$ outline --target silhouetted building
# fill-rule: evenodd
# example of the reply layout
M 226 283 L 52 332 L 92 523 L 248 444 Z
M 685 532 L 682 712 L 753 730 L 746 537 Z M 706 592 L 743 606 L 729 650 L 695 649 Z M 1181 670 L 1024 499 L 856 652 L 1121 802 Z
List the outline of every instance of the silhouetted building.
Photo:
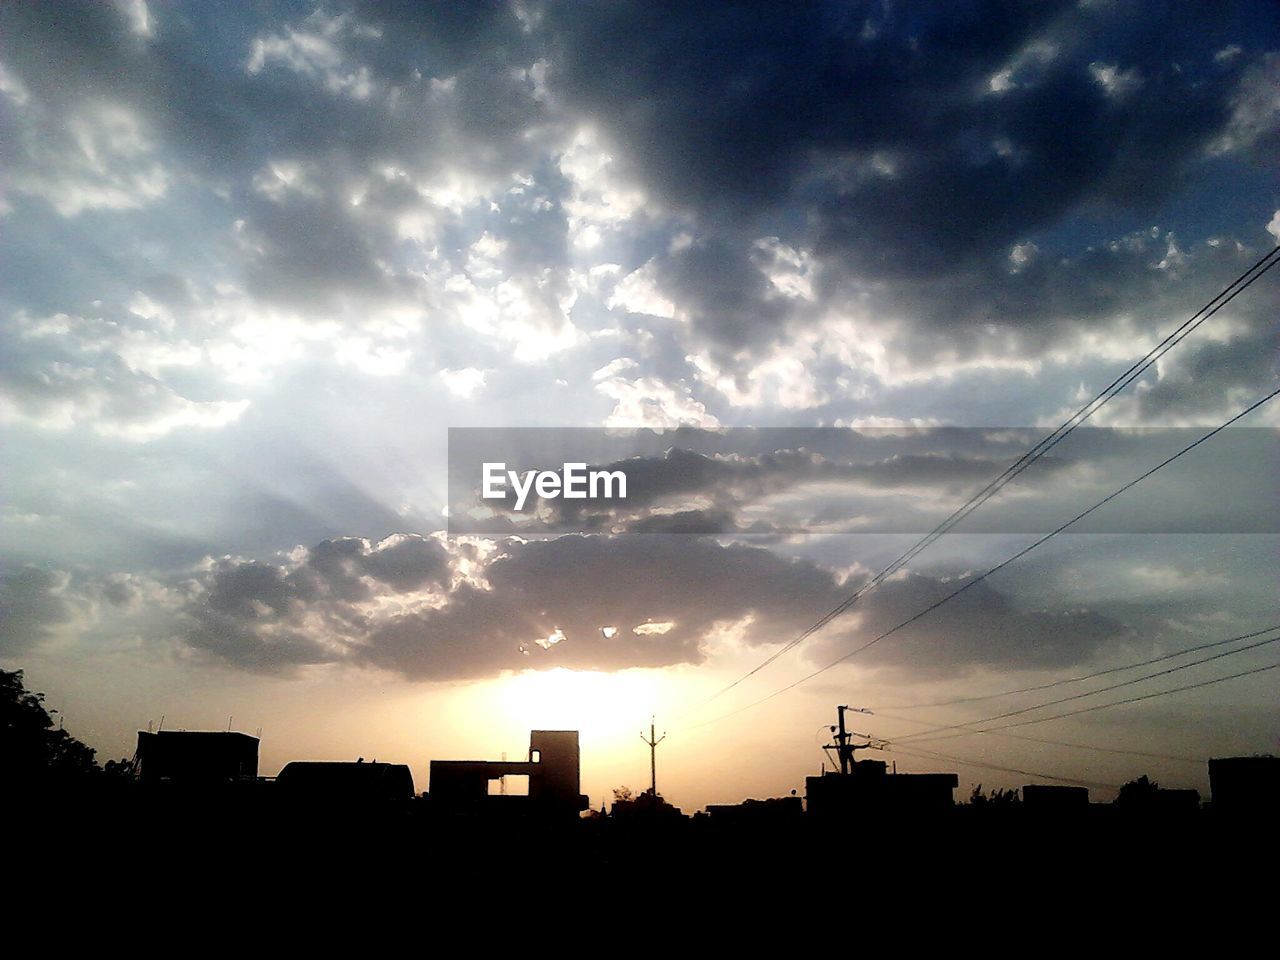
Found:
M 803 814 L 803 805 L 801 799 L 797 796 L 764 799 L 748 799 L 738 804 L 709 805 L 705 808 L 712 822 L 734 824 L 744 823 L 755 824 L 799 820 Z
M 1082 811 L 1087 809 L 1089 804 L 1089 792 L 1086 787 L 1076 786 L 1032 784 L 1021 787 L 1022 801 L 1027 810 L 1038 812 L 1053 812 Z
M 149 783 L 165 782 L 196 784 L 255 779 L 257 775 L 259 739 L 239 732 L 161 731 L 155 733 L 139 732 L 135 757 L 140 780 Z
M 1210 759 L 1208 763 L 1213 809 L 1233 813 L 1280 812 L 1280 757 L 1267 756 Z
M 467 813 L 495 813 L 499 812 L 553 816 L 575 816 L 588 807 L 588 798 L 580 793 L 580 761 L 578 731 L 532 731 L 530 742 L 529 760 L 524 762 L 431 760 L 429 794 L 432 808 L 446 812 Z M 528 777 L 528 796 L 489 796 L 489 783 L 506 777 Z
M 1114 802 L 1120 808 L 1131 813 L 1147 815 L 1179 815 L 1196 813 L 1200 807 L 1200 797 L 1198 791 L 1191 789 L 1168 789 L 1160 787 L 1144 775 L 1137 779 L 1126 783 L 1120 789 Z
M 1196 789 L 1162 788 L 1155 793 L 1155 808 L 1157 812 L 1167 814 L 1192 814 L 1200 810 L 1200 795 Z
M 296 761 L 286 764 L 277 777 L 276 784 L 282 796 L 312 801 L 369 802 L 412 799 L 415 795 L 412 773 L 407 765 L 373 762 L 307 762 Z
M 806 798 L 808 815 L 818 817 L 875 814 L 920 814 L 944 811 L 953 805 L 953 791 L 958 785 L 958 776 L 952 773 L 934 774 L 906 774 L 890 773 L 883 761 L 866 760 L 852 763 L 849 774 L 831 772 L 815 777 L 806 778 Z

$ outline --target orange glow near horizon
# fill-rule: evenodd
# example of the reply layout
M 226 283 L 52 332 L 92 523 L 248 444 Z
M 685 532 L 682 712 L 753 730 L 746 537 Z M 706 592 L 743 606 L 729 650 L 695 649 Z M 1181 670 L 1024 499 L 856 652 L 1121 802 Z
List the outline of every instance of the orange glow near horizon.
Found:
M 597 808 L 616 786 L 627 785 L 638 791 L 649 785 L 648 750 L 639 739 L 642 729 L 647 733 L 651 715 L 656 715 L 658 736 L 669 730 L 672 736 L 659 751 L 660 780 L 668 773 L 664 789 L 675 789 L 675 796 L 689 804 L 692 791 L 677 788 L 685 780 L 692 757 L 682 757 L 703 740 L 686 736 L 682 728 L 690 704 L 703 700 L 714 687 L 707 676 L 694 669 L 670 667 L 609 672 L 557 668 L 525 671 L 457 689 L 444 712 L 449 716 L 487 719 L 452 732 L 447 757 L 497 760 L 503 752 L 513 759 L 527 747 L 529 731 L 537 729 L 578 730 L 582 752 L 582 787 Z

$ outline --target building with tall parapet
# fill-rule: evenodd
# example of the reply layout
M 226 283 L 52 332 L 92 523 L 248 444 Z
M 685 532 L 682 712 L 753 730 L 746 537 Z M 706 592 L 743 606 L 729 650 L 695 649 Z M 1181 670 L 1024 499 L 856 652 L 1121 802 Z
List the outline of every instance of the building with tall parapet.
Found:
M 544 731 L 531 731 L 528 759 L 524 761 L 474 761 L 432 760 L 430 766 L 428 795 L 433 810 L 448 813 L 475 815 L 528 815 L 552 817 L 574 817 L 588 808 L 588 798 L 580 792 L 580 756 L 578 731 Z M 527 778 L 527 793 L 520 795 L 493 794 L 491 784 L 505 778 Z

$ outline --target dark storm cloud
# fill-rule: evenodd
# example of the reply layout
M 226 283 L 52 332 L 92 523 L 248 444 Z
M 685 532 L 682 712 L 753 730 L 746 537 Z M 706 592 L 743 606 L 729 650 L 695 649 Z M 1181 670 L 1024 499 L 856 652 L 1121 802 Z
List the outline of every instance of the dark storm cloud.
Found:
M 818 215 L 823 242 L 878 272 L 917 274 L 997 250 L 1084 201 L 1137 205 L 1176 187 L 1178 170 L 1227 123 L 1243 63 L 1212 57 L 1240 28 L 1208 9 L 1153 16 L 1136 5 L 1017 2 L 931 5 L 809 4 L 795 10 L 768 3 L 726 4 L 678 10 L 638 3 L 550 4 L 540 25 L 552 49 L 549 81 L 558 93 L 598 120 L 632 153 L 636 173 L 671 202 L 706 216 L 756 219 L 795 202 Z M 861 181 L 853 173 L 877 152 L 903 154 L 901 169 Z M 1131 80 L 1106 82 L 1109 64 Z
M 398 534 L 376 545 L 362 538 L 339 538 L 273 561 L 224 558 L 182 581 L 165 584 L 144 576 L 118 573 L 73 586 L 67 575 L 31 567 L 14 570 L 0 584 L 3 650 L 8 656 L 31 650 L 96 600 L 105 601 L 117 614 L 175 612 L 174 634 L 192 650 L 237 669 L 287 675 L 309 664 L 373 665 L 415 680 L 482 678 L 512 670 L 556 668 L 607 670 L 701 663 L 727 642 L 769 648 L 791 639 L 863 584 L 865 573 L 844 577 L 812 560 L 788 558 L 768 549 L 686 536 L 570 536 L 541 541 L 508 540 L 489 545 L 454 543 Z M 1124 647 L 1148 650 L 1227 620 L 1212 557 L 1151 548 L 1121 563 L 1109 557 L 1106 569 L 1027 566 L 1000 575 L 1006 583 L 979 582 L 933 612 L 849 658 L 852 662 L 916 678 L 954 676 L 970 670 L 1052 670 L 1096 661 Z M 837 661 L 946 597 L 975 575 L 973 570 L 902 574 L 874 589 L 793 656 L 814 667 Z M 1252 577 L 1237 596 L 1248 599 L 1231 616 L 1246 625 L 1275 606 L 1263 581 Z M 1076 596 L 1070 583 L 1100 596 L 1095 603 Z M 1089 586 L 1100 577 L 1107 588 Z
M 476 30 L 448 40 L 466 16 L 422 7 L 417 12 L 421 46 L 391 33 L 389 8 L 370 21 L 351 11 L 274 11 L 283 18 L 259 18 L 247 9 L 236 23 L 201 5 L 156 8 L 145 33 L 109 3 L 67 3 L 55 9 L 36 4 L 5 5 L 1 61 L 21 86 L 21 103 L 6 111 L 6 173 L 14 192 L 46 199 L 64 217 L 90 210 L 138 208 L 194 183 L 217 190 L 235 210 L 213 228 L 226 231 L 237 217 L 242 269 L 250 292 L 266 301 L 310 311 L 422 296 L 421 284 L 405 278 L 398 250 L 396 217 L 407 213 L 446 222 L 456 215 L 423 196 L 420 187 L 458 171 L 499 184 L 535 166 L 546 147 L 536 129 L 545 119 L 526 72 L 532 62 L 514 51 L 478 44 L 461 57 L 457 46 Z M 517 38 L 519 22 L 508 9 L 497 7 L 476 19 L 506 23 Z
M 651 537 L 617 540 L 601 537 L 568 537 L 538 542 L 509 541 L 484 569 L 484 587 L 463 580 L 452 588 L 444 605 L 401 614 L 371 615 L 358 612 L 331 590 L 325 601 L 311 600 L 310 609 L 333 635 L 325 643 L 331 657 L 383 667 L 419 680 L 491 676 L 505 669 L 566 667 L 603 670 L 700 662 L 706 654 L 703 645 L 714 624 L 753 618 L 748 631 L 757 643 L 797 628 L 815 605 L 833 604 L 840 592 L 833 574 L 811 564 L 788 560 L 763 549 L 681 538 Z M 222 597 L 229 592 L 237 599 L 227 647 L 207 645 L 201 632 L 189 641 L 249 669 L 260 668 L 261 650 L 268 648 L 285 663 L 308 663 L 316 647 L 294 647 L 299 619 L 276 641 L 280 613 L 297 599 L 291 572 L 250 562 L 222 567 L 205 607 L 220 615 L 227 606 Z M 255 634 L 261 639 L 255 647 L 244 646 L 239 638 Z M 540 646 L 559 630 L 565 640 Z M 603 627 L 617 627 L 616 635 L 605 637 Z
M 348 656 L 347 646 L 370 629 L 370 616 L 355 605 L 383 596 L 440 588 L 448 582 L 449 568 L 446 551 L 438 542 L 411 535 L 397 535 L 377 544 L 356 537 L 324 541 L 285 565 L 249 560 L 222 559 L 184 587 L 192 595 L 184 610 L 184 637 L 191 647 L 251 670 L 282 672 L 303 665 L 338 661 Z
M 359 558 L 358 566 L 375 580 L 400 591 L 406 591 L 425 588 L 432 583 L 444 583 L 448 573 L 447 555 L 438 542 L 418 536 L 399 535 L 382 542 L 377 550 L 364 554 Z
M 181 16 L 167 17 L 158 37 L 141 36 L 114 4 L 75 1 L 62 4 L 7 4 L 0 13 L 4 43 L 0 48 L 5 63 L 31 93 L 39 128 L 11 143 L 17 154 L 10 161 L 17 166 L 39 160 L 30 153 L 51 135 L 61 139 L 70 120 L 85 105 L 97 101 L 134 107 L 165 134 L 165 143 L 183 150 L 186 158 L 205 169 L 220 170 L 249 148 L 253 132 L 239 95 L 235 72 L 193 53 L 189 45 L 194 35 L 193 24 Z M 16 110 L 10 120 L 18 122 Z
M 776 335 L 789 313 L 786 303 L 773 298 L 769 279 L 750 259 L 749 252 L 722 240 L 711 242 L 698 242 L 659 261 L 658 283 L 666 294 L 689 311 L 696 329 L 701 336 L 728 349 L 737 349 Z
M 153 536 L 176 568 L 199 554 L 256 554 L 348 529 L 385 532 L 406 517 L 368 495 L 317 493 L 316 468 L 286 454 L 305 434 L 339 453 L 360 481 L 400 456 L 408 489 L 421 490 L 423 426 L 464 412 L 438 404 L 439 357 L 484 385 L 474 421 L 600 422 L 599 389 L 626 412 L 687 400 L 682 417 L 706 413 L 716 390 L 759 388 L 754 365 L 779 354 L 815 384 L 791 403 L 740 401 L 769 417 L 781 408 L 843 418 L 928 394 L 926 415 L 961 422 L 975 409 L 1013 411 L 1023 423 L 1070 402 L 1077 370 L 1132 355 L 1171 317 L 1179 321 L 1257 256 L 1276 200 L 1260 182 L 1276 149 L 1276 17 L 1266 2 L 1169 9 L 1156 3 L 714 4 L 601 3 L 278 5 L 153 4 L 149 21 L 116 4 L 0 4 L 0 156 L 7 185 L 3 301 L 16 318 L 79 313 L 53 334 L 6 327 L 0 357 L 0 414 L 13 421 L 136 439 L 237 420 L 247 391 L 227 390 L 230 375 L 268 380 L 288 402 L 254 404 L 254 418 L 278 432 L 206 442 L 117 473 L 137 488 L 128 508 L 93 499 L 106 442 L 77 449 L 94 467 L 67 472 L 72 456 L 39 458 L 51 502 L 67 504 L 62 544 L 94 544 L 98 563 Z M 371 663 L 417 678 L 469 677 L 540 665 L 617 667 L 700 662 L 714 624 L 752 616 L 745 642 L 763 645 L 799 629 L 848 590 L 828 568 L 687 537 L 506 542 L 491 560 L 418 536 L 378 542 L 336 537 L 280 560 L 218 560 L 180 589 L 186 643 L 225 662 L 264 672 L 317 663 Z M 860 485 L 874 496 L 911 487 L 934 499 L 989 479 L 1005 461 L 968 455 L 827 465 L 787 454 L 734 462 L 683 456 L 638 465 L 636 530 L 773 530 L 740 514 L 744 504 L 819 478 Z M 1124 627 L 1093 609 L 1021 611 L 986 586 L 967 594 L 956 632 L 875 652 L 885 663 L 1055 666 L 1083 659 Z M 1216 412 L 1276 376 L 1273 275 L 1230 308 L 1212 340 L 1187 342 L 1137 394 L 1139 414 L 1176 420 Z M 402 392 L 383 391 L 309 364 L 277 376 L 285 318 L 334 323 L 336 345 L 391 313 L 404 314 Z M 25 652 L 74 614 L 66 582 L 35 567 L 5 581 L 5 645 Z M 604 181 L 645 195 L 591 246 L 574 247 L 572 205 L 606 207 L 602 185 L 577 180 L 562 163 L 580 131 L 593 129 L 611 160 Z M 856 629 L 873 631 L 944 587 L 918 575 L 888 586 Z M 952 405 L 947 378 L 971 361 L 980 390 L 1005 406 Z M 1007 398 L 1001 364 L 1029 377 L 1056 365 L 1063 382 Z M 124 610 L 153 600 L 137 583 L 103 580 L 95 597 Z M 119 326 L 135 290 L 169 309 L 143 329 Z M 654 290 L 633 309 L 610 293 L 639 269 Z M 859 504 L 836 502 L 812 516 L 848 520 Z M 198 540 L 181 533 L 183 518 L 213 515 Z M 354 433 L 390 438 L 362 460 Z M 24 557 L 58 541 L 17 538 Z M 702 380 L 704 353 L 724 369 Z M 200 355 L 178 374 L 174 353 Z M 855 325 L 827 336 L 832 317 Z M 542 650 L 558 627 L 568 639 Z
M 891 13 L 869 5 L 808 4 L 794 10 L 767 3 L 720 4 L 694 9 L 663 8 L 639 2 L 592 5 L 548 4 L 542 24 L 552 50 L 550 79 L 557 91 L 605 125 L 630 150 L 636 172 L 672 203 L 705 214 L 753 217 L 775 208 L 781 198 L 791 198 L 816 157 L 925 136 L 937 140 L 962 119 L 921 125 L 920 118 L 944 114 L 942 106 L 990 72 L 1061 8 L 1061 4 L 1004 3 L 982 13 L 967 4 Z
M 1224 401 L 1237 407 L 1261 398 L 1264 384 L 1273 384 L 1280 374 L 1280 328 L 1272 311 L 1271 322 L 1244 333 L 1229 341 L 1208 343 L 1170 363 L 1168 373 L 1138 395 L 1138 407 L 1144 417 L 1194 418 L 1203 411 L 1224 406 Z
M 74 607 L 65 594 L 69 583 L 69 576 L 59 571 L 29 566 L 6 570 L 0 578 L 0 655 L 10 657 L 27 652 L 49 637 L 56 628 L 69 622 L 74 616 Z
M 239 235 L 245 247 L 246 282 L 250 293 L 268 302 L 315 308 L 341 307 L 344 302 L 366 303 L 387 297 L 413 295 L 415 288 L 380 265 L 380 253 L 395 243 L 387 222 L 352 209 L 339 188 L 328 190 L 318 197 L 291 195 L 278 202 L 252 200 Z
M 139 578 L 126 574 L 111 574 L 92 584 L 92 590 L 109 604 L 115 607 L 130 609 L 137 607 L 144 595 L 143 585 Z
M 683 510 L 662 514 L 650 514 L 628 522 L 626 526 L 626 533 L 637 533 L 699 534 L 704 535 L 737 533 L 770 534 L 777 532 L 773 526 L 761 520 L 744 530 L 740 525 L 734 512 L 722 509 L 705 510 Z
M 638 3 L 549 5 L 540 26 L 552 49 L 547 82 L 557 95 L 607 129 L 637 178 L 674 207 L 690 213 L 717 238 L 659 258 L 661 289 L 688 309 L 695 331 L 718 360 L 734 365 L 734 351 L 776 338 L 784 318 L 802 321 L 808 312 L 779 302 L 747 257 L 754 237 L 770 232 L 818 250 L 825 298 L 861 297 L 862 305 L 928 331 L 893 344 L 923 363 L 957 348 L 970 357 L 992 350 L 985 324 L 1019 336 L 995 349 L 1029 354 L 1136 308 L 1145 321 L 1192 309 L 1202 285 L 1154 268 L 1160 253 L 1105 250 L 1063 264 L 1052 253 L 1023 269 L 1009 259 L 1016 246 L 1082 218 L 1151 217 L 1225 141 L 1246 164 L 1267 159 L 1264 144 L 1277 128 L 1273 101 L 1258 93 L 1259 42 L 1275 42 L 1273 19 L 1261 5 L 1241 5 L 1225 18 L 1220 10 L 1182 8 L 1175 14 L 1143 4 L 965 3 L 927 6 L 734 4 L 680 11 Z M 1234 274 L 1205 267 L 1202 284 L 1220 284 Z M 1241 55 L 1219 55 L 1244 36 L 1254 40 Z M 1253 244 L 1260 239 L 1259 224 L 1238 225 Z M 1238 255 L 1241 268 L 1257 253 Z
M 988 266 L 970 268 L 956 274 L 920 277 L 897 291 L 898 309 L 918 325 L 954 340 L 967 341 L 968 352 L 980 353 L 991 340 L 1010 332 L 1017 336 L 1024 356 L 1034 357 L 1061 341 L 1090 330 L 1105 334 L 1122 316 L 1128 324 L 1167 332 L 1186 319 L 1256 261 L 1262 251 L 1219 238 L 1190 247 L 1168 232 L 1153 228 L 1096 245 L 1070 257 L 1057 257 L 1044 253 L 1033 244 L 1019 245 Z M 1269 296 L 1268 280 L 1230 304 L 1229 313 L 1247 326 L 1236 335 L 1250 340 L 1272 323 L 1274 297 Z M 936 350 L 936 343 L 920 336 L 900 344 L 905 354 L 925 363 Z M 1182 350 L 1192 353 L 1204 347 L 1192 340 Z
M 1099 652 L 1133 638 L 1130 626 L 1093 609 L 1022 610 L 997 588 L 984 580 L 955 598 L 936 616 L 928 615 L 849 659 L 855 662 L 908 670 L 916 676 L 949 675 L 972 666 L 999 669 L 1054 669 L 1090 662 Z M 856 607 L 857 626 L 844 637 L 827 637 L 810 645 L 809 657 L 823 665 L 874 639 L 952 593 L 969 575 L 948 579 L 914 574 L 882 584 Z
M 438 542 L 407 537 L 374 549 L 360 539 L 329 541 L 286 563 L 225 559 L 184 587 L 193 594 L 185 610 L 183 636 L 191 647 L 246 670 L 284 672 L 308 664 L 335 662 L 376 665 L 418 680 L 493 676 L 502 670 L 564 666 L 588 669 L 618 669 L 702 661 L 708 633 L 716 623 L 734 623 L 751 616 L 751 642 L 762 642 L 798 628 L 813 608 L 836 602 L 840 588 L 831 572 L 760 549 L 685 538 L 650 537 L 616 540 L 600 537 L 567 537 L 543 542 L 508 541 L 483 569 L 484 584 L 459 579 L 441 596 L 447 571 Z M 445 601 L 403 611 L 401 604 L 426 586 Z M 560 630 L 565 639 L 553 645 L 546 641 Z M 616 635 L 605 637 L 603 627 L 617 627 Z
M 365 160 L 396 154 L 438 160 L 442 149 L 458 147 L 458 129 L 475 150 L 474 165 L 492 161 L 496 170 L 509 163 L 536 109 L 529 84 L 507 68 L 531 62 L 504 48 L 470 46 L 467 57 L 435 57 L 439 44 L 408 42 L 404 33 L 379 33 L 380 20 L 321 6 L 256 11 L 246 8 L 234 22 L 224 11 L 199 4 L 157 7 L 145 36 L 113 4 L 70 1 L 53 7 L 41 4 L 5 5 L 3 58 L 25 86 L 56 114 L 73 109 L 84 97 L 122 102 L 138 109 L 163 132 L 165 144 L 210 173 L 236 173 L 243 163 L 257 164 L 272 147 L 307 153 L 340 144 L 344 156 Z M 504 8 L 462 14 L 417 4 L 418 28 L 426 38 L 444 38 L 436 23 L 471 18 L 518 28 L 518 21 Z M 460 76 L 461 103 L 433 108 L 416 94 L 428 89 L 430 79 Z M 401 105 L 387 94 L 399 88 L 410 102 Z M 390 15 L 380 4 L 371 13 Z
M 1046 234 L 1107 218 L 1151 217 L 1213 157 L 1255 166 L 1275 139 L 1273 26 L 1264 4 L 1169 11 L 1142 3 L 1083 4 L 1008 2 L 934 5 L 807 4 L 796 10 L 758 2 L 683 9 L 647 4 L 373 4 L 247 9 L 234 21 L 201 5 L 157 7 L 145 29 L 109 4 L 6 4 L 3 59 L 31 97 L 11 112 L 10 163 L 16 186 L 74 210 L 137 206 L 196 172 L 224 191 L 240 223 L 240 268 L 253 295 L 312 314 L 414 301 L 441 313 L 440 297 L 405 260 L 395 221 L 406 215 L 430 220 L 439 257 L 456 269 L 480 224 L 507 243 L 498 268 L 525 278 L 553 315 L 568 292 L 564 183 L 555 161 L 582 123 L 602 129 L 621 171 L 690 223 L 696 237 L 655 257 L 654 281 L 691 321 L 686 337 L 739 377 L 752 356 L 849 303 L 906 325 L 891 347 L 923 366 L 941 356 L 1033 355 L 1087 328 L 1109 326 L 1137 304 L 1142 325 L 1224 278 L 1200 257 L 1195 280 L 1154 268 L 1154 249 L 1061 257 Z M 537 208 L 509 196 L 491 224 L 474 209 L 464 217 L 432 190 L 460 171 L 495 188 L 524 175 Z M 815 302 L 779 296 L 757 242 L 770 236 L 814 252 Z M 272 164 L 297 165 L 297 182 L 273 182 Z M 650 236 L 619 257 L 632 265 Z M 125 109 L 123 117 L 93 112 L 104 104 Z
M 725 638 L 719 631 L 729 628 L 740 642 L 762 647 L 787 641 L 849 595 L 862 581 L 860 574 L 845 582 L 831 570 L 810 561 L 786 558 L 768 549 L 693 537 L 637 537 L 568 536 L 544 541 L 506 540 L 482 567 L 484 581 L 454 578 L 447 590 L 436 568 L 441 559 L 433 549 L 425 570 L 396 584 L 352 577 L 386 552 L 357 539 L 328 542 L 285 564 L 224 560 L 208 573 L 187 611 L 186 643 L 244 670 L 286 671 L 307 664 L 330 662 L 376 666 L 419 680 L 489 677 L 506 670 L 568 668 L 608 670 L 702 662 Z M 1132 639 L 1134 623 L 1148 629 L 1160 619 L 1144 608 L 1129 609 L 1123 620 L 1084 604 L 1021 607 L 989 583 L 979 583 L 951 603 L 941 617 L 927 617 L 860 656 L 858 662 L 926 675 L 950 675 L 975 667 L 1002 669 L 1050 669 L 1088 662 L 1104 647 Z M 904 574 L 869 594 L 801 654 L 808 661 L 819 665 L 841 656 L 950 593 L 973 573 L 956 576 Z M 409 609 L 403 605 L 424 583 L 433 586 L 432 602 Z M 1200 610 L 1204 601 L 1184 597 L 1187 611 Z
M 697 498 L 713 500 L 725 513 L 737 511 L 765 497 L 810 484 L 831 484 L 847 491 L 860 488 L 874 491 L 925 492 L 940 497 L 951 497 L 962 490 L 975 488 L 999 473 L 1005 464 L 997 459 L 951 453 L 927 454 L 906 453 L 858 462 L 836 461 L 805 450 L 781 450 L 761 456 L 735 457 L 713 457 L 674 448 L 661 458 L 639 458 L 616 462 L 599 469 L 626 472 L 628 488 L 626 501 L 616 505 L 599 499 L 575 501 L 560 499 L 549 502 L 562 523 L 573 523 L 603 506 L 606 517 L 654 520 L 648 509 Z M 1044 465 L 1051 473 L 1066 465 L 1051 457 Z

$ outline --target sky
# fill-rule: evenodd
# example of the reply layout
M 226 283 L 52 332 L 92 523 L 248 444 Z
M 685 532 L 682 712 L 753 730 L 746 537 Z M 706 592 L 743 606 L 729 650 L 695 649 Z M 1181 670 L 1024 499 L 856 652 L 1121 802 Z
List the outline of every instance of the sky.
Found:
M 584 788 L 597 808 L 616 786 L 647 787 L 649 753 L 637 736 L 657 714 L 660 792 L 684 808 L 787 793 L 819 770 L 836 703 L 873 710 L 857 720 L 899 770 L 958 772 L 961 791 L 1059 778 L 1090 783 L 1101 799 L 1138 774 L 1208 792 L 1204 757 L 1277 751 L 1280 729 L 1273 672 L 997 733 L 925 739 L 1089 686 L 956 704 L 945 702 L 1056 682 L 1259 630 L 1277 623 L 1275 476 L 1280 401 L 1263 407 L 1090 518 L 874 646 L 806 679 L 989 568 L 1278 387 L 1277 274 L 1266 274 L 1169 352 L 1044 461 L 802 645 L 783 649 L 1280 242 L 1280 18 L 1270 2 L 1191 5 L 1106 1 L 663 5 L 647 3 L 175 3 L 117 2 L 0 5 L 0 666 L 19 670 L 102 759 L 130 755 L 139 728 L 261 730 L 263 774 L 290 760 L 375 758 L 410 763 L 422 791 L 430 759 L 519 757 L 530 729 L 580 729 Z M 511 428 L 545 460 L 586 436 L 603 464 L 627 459 L 641 478 L 628 505 L 550 506 L 532 527 L 500 515 L 469 529 L 451 509 L 450 429 Z M 1058 709 L 1190 685 L 1277 662 L 1265 644 L 1221 659 Z M 617 437 L 644 437 L 643 448 L 617 453 Z

